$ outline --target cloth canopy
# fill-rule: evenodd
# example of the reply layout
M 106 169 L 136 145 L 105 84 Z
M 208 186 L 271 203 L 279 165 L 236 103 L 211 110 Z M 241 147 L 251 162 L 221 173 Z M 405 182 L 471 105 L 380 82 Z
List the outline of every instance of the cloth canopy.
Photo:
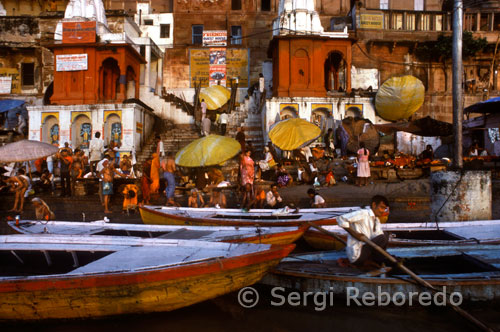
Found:
M 375 125 L 375 128 L 379 131 L 388 134 L 392 133 L 396 131 L 402 131 L 410 133 L 421 136 L 448 136 L 453 134 L 453 125 L 449 123 L 433 119 L 428 116 L 427 117 L 416 120 L 410 122 L 402 121 L 394 123 L 380 124 Z
M 240 143 L 234 139 L 226 136 L 214 135 L 209 135 L 196 140 L 192 142 L 178 152 L 175 157 L 175 163 L 180 166 L 187 167 L 199 167 L 219 165 L 236 155 L 240 151 L 241 147 Z
M 204 99 L 207 105 L 207 110 L 215 110 L 223 106 L 229 99 L 231 95 L 231 92 L 223 86 L 219 85 L 215 85 L 210 87 L 209 87 L 200 92 L 199 99 L 200 103 Z
M 321 133 L 321 129 L 314 124 L 306 120 L 298 118 L 292 118 L 290 119 L 282 120 L 274 125 L 269 132 L 269 138 L 271 142 L 282 150 L 290 151 L 306 146 L 319 137 Z
M 34 160 L 52 155 L 58 152 L 58 147 L 45 143 L 37 141 L 27 140 L 22 140 L 16 142 L 7 144 L 1 147 L 0 148 L 0 163 L 20 162 Z
M 466 113 L 496 113 L 500 111 L 500 97 L 496 97 L 472 105 L 465 108 L 464 111 Z
M 384 82 L 377 92 L 375 100 L 375 105 L 378 115 L 387 120 L 392 121 L 407 119 L 421 107 L 424 101 L 425 93 L 425 88 L 422 82 L 417 78 L 410 75 L 399 77 L 393 77 Z
M 12 109 L 20 106 L 24 104 L 26 102 L 22 100 L 10 99 L 3 99 L 5 100 L 0 100 L 0 113 L 2 113 L 8 111 Z

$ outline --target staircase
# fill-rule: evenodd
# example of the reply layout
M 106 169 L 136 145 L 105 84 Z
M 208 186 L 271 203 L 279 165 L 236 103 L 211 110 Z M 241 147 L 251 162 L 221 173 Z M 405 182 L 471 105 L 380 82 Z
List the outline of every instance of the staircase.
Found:
M 175 153 L 196 139 L 200 138 L 199 131 L 193 126 L 187 126 L 177 127 L 172 122 L 166 121 L 166 132 L 159 134 L 164 145 L 165 153 L 171 152 Z M 156 148 L 155 139 L 156 133 L 155 133 L 149 137 L 141 152 L 136 157 L 139 169 L 142 169 L 142 165 L 144 161 L 151 157 Z
M 150 88 L 146 86 L 141 86 L 140 95 L 140 99 L 153 109 L 155 114 L 161 118 L 161 119 L 175 121 L 176 123 L 187 124 L 194 124 L 194 119 L 192 115 L 188 114 L 188 111 L 185 110 L 187 103 L 181 104 L 180 98 L 175 99 L 160 96 L 150 91 Z
M 250 110 L 246 112 L 247 106 L 240 107 L 231 113 L 230 116 L 228 136 L 235 137 L 237 132 L 237 128 L 241 126 L 244 128 L 245 137 L 247 142 L 251 142 L 255 152 L 259 153 L 263 151 L 264 145 L 262 126 L 262 113 L 252 113 Z

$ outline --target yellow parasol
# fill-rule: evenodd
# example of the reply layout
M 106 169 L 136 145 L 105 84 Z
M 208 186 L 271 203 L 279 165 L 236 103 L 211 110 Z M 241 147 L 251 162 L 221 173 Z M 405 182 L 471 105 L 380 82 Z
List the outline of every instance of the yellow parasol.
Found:
M 307 145 L 320 136 L 321 130 L 318 126 L 306 120 L 298 118 L 284 120 L 279 122 L 273 126 L 269 133 L 269 137 L 272 143 L 282 150 L 294 150 Z
M 375 106 L 379 116 L 387 120 L 393 121 L 407 119 L 421 107 L 424 101 L 425 92 L 425 88 L 422 82 L 417 78 L 410 75 L 399 77 L 393 77 L 384 82 L 378 90 L 375 100 Z
M 206 88 L 201 92 L 200 91 L 199 100 L 200 102 L 204 99 L 207 105 L 207 110 L 214 110 L 219 108 L 225 104 L 230 98 L 231 92 L 223 86 L 219 85 L 216 85 Z
M 234 139 L 229 137 L 217 135 L 209 135 L 196 140 L 191 143 L 179 151 L 177 153 L 175 157 L 175 163 L 180 166 L 187 167 L 200 167 L 218 165 L 235 156 L 240 151 L 241 147 L 240 143 Z

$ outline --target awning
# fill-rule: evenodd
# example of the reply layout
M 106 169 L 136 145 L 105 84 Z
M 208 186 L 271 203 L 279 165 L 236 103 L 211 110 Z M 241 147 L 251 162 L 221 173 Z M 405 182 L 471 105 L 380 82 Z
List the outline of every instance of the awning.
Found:
M 8 99 L 2 99 L 4 100 L 0 100 L 0 113 L 2 113 L 8 111 L 12 109 L 20 106 L 24 104 L 25 102 L 24 100 Z
M 496 97 L 472 105 L 467 107 L 464 109 L 464 113 L 495 113 L 500 112 L 500 97 Z
M 388 134 L 392 133 L 396 131 L 402 131 L 410 133 L 421 136 L 448 136 L 453 134 L 453 125 L 449 123 L 433 119 L 428 116 L 427 117 L 416 120 L 410 122 L 402 121 L 394 123 L 380 124 L 375 125 L 375 128 L 379 131 Z

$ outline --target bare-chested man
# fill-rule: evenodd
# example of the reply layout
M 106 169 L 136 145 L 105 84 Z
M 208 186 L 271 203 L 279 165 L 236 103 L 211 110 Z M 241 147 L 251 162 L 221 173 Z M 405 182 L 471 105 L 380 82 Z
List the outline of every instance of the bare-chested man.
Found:
M 117 174 L 124 178 L 124 175 L 117 171 L 113 162 L 106 160 L 103 164 L 104 167 L 99 174 L 103 181 L 102 186 L 102 194 L 104 198 L 104 205 L 105 209 L 104 213 L 110 213 L 113 212 L 109 210 L 109 201 L 110 197 L 113 193 L 113 180 L 114 174 Z
M 12 190 L 15 194 L 15 200 L 13 208 L 8 212 L 17 212 L 21 213 L 23 211 L 24 201 L 24 197 L 25 193 L 28 188 L 29 184 L 24 175 L 24 170 L 18 170 L 18 175 L 10 177 L 6 182 L 11 186 L 10 192 Z

